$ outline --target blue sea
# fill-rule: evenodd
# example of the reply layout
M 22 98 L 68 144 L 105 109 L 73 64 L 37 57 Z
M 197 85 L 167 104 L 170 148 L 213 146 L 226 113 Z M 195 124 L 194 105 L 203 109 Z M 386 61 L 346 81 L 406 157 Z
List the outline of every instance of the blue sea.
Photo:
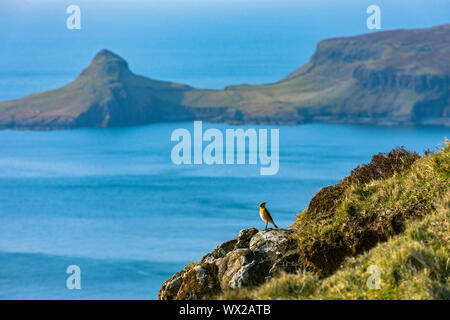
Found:
M 428 148 L 436 151 L 450 134 L 448 127 L 381 127 L 321 124 L 294 126 L 245 126 L 241 128 L 280 129 L 280 161 L 278 175 L 260 176 L 260 165 L 174 165 L 171 160 L 171 133 L 178 128 L 192 129 L 193 123 L 169 123 L 128 128 L 71 130 L 41 132 L 0 130 L 0 299 L 155 299 L 162 282 L 191 261 L 196 261 L 223 241 L 233 238 L 243 228 L 264 227 L 258 213 L 258 202 L 266 201 L 278 225 L 286 228 L 320 188 L 335 183 L 348 174 L 355 166 L 369 161 L 372 155 L 401 145 L 422 152 Z M 66 8 L 72 1 L 18 1 L 5 0 L 0 3 L 0 100 L 12 99 L 64 85 L 75 77 L 100 49 L 107 48 L 123 56 L 134 72 L 156 79 L 176 81 L 203 88 L 220 88 L 232 84 L 274 82 L 308 61 L 318 41 L 324 38 L 367 33 L 365 9 L 374 1 L 292 1 L 196 0 L 138 1 L 78 0 L 82 11 L 82 30 L 65 29 Z M 384 1 L 378 1 L 382 11 L 382 29 L 427 27 L 448 22 L 449 1 Z M 72 264 L 81 268 L 81 290 L 66 289 L 67 269 Z M 223 124 L 204 124 L 204 128 L 213 127 L 222 130 L 234 127 Z
M 42 298 L 47 299 L 98 298 L 145 299 L 156 298 L 160 284 L 189 262 L 196 261 L 219 244 L 236 236 L 240 229 L 252 227 L 263 228 L 258 212 L 258 202 L 266 201 L 279 227 L 287 227 L 295 220 L 295 214 L 305 208 L 310 198 L 322 187 L 336 182 L 357 165 L 370 161 L 371 155 L 402 145 L 415 150 L 436 149 L 442 146 L 444 136 L 449 134 L 448 128 L 434 127 L 395 128 L 317 124 L 288 127 L 270 127 L 280 129 L 280 162 L 278 175 L 260 176 L 260 165 L 174 165 L 169 157 L 174 143 L 170 141 L 171 132 L 178 128 L 194 129 L 192 123 L 176 123 L 113 129 L 88 129 L 42 132 L 16 131 L 0 131 L 0 264 L 0 298 L 27 299 Z M 68 290 L 66 286 L 66 267 L 77 264 L 81 269 L 82 290 Z M 211 126 L 225 131 L 229 125 L 204 124 L 205 129 Z

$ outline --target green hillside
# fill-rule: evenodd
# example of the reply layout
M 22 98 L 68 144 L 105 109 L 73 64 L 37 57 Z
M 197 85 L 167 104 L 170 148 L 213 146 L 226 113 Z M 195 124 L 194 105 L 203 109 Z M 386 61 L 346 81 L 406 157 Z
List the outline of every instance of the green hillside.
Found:
M 351 175 L 336 185 L 322 189 L 312 200 L 307 209 L 298 215 L 293 225 L 302 267 L 297 274 L 282 273 L 260 286 L 228 291 L 219 297 L 223 299 L 450 299 L 450 143 L 446 139 L 446 146 L 438 152 L 417 159 L 417 155 L 398 149 L 385 156 L 381 155 L 375 156 L 371 164 L 356 168 Z M 380 289 L 367 287 L 367 280 L 371 276 L 369 266 L 376 266 L 380 273 Z

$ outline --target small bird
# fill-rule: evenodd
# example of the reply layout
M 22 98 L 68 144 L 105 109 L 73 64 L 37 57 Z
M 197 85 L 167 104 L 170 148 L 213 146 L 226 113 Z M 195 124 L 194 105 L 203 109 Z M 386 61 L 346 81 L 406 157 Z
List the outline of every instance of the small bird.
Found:
M 278 229 L 278 227 L 273 220 L 273 219 L 266 207 L 266 202 L 261 202 L 259 206 L 260 210 L 260 216 L 263 221 L 266 222 L 266 226 L 264 230 L 266 230 L 269 222 L 272 224 Z

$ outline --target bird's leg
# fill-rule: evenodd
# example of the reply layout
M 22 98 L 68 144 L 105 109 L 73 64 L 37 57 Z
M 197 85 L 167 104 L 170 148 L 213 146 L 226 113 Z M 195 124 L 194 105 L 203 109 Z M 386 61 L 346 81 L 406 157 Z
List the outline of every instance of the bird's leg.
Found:
M 268 222 L 266 222 L 266 225 L 264 230 L 266 230 L 268 225 Z

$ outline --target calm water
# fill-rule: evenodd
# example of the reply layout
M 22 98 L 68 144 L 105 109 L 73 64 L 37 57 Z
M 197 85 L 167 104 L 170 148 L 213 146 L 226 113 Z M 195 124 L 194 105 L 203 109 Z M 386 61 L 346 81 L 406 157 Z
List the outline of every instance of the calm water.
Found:
M 179 123 L 115 129 L 90 129 L 44 132 L 0 131 L 0 298 L 133 298 L 137 299 L 156 298 L 160 284 L 188 262 L 195 261 L 218 244 L 235 236 L 241 228 L 264 227 L 258 216 L 258 202 L 266 200 L 279 226 L 286 227 L 292 223 L 296 213 L 306 206 L 310 197 L 322 187 L 335 182 L 347 174 L 355 165 L 369 161 L 372 154 L 401 145 L 420 151 L 441 145 L 444 137 L 450 133 L 448 128 L 433 127 L 387 128 L 317 124 L 292 127 L 280 127 L 280 169 L 278 175 L 261 177 L 258 165 L 230 166 L 175 166 L 170 159 L 171 148 L 170 135 L 175 128 L 182 127 L 192 129 L 193 123 Z M 80 266 L 82 273 L 82 290 L 66 290 L 66 267 L 73 264 Z M 224 125 L 213 125 L 222 130 L 230 126 Z

